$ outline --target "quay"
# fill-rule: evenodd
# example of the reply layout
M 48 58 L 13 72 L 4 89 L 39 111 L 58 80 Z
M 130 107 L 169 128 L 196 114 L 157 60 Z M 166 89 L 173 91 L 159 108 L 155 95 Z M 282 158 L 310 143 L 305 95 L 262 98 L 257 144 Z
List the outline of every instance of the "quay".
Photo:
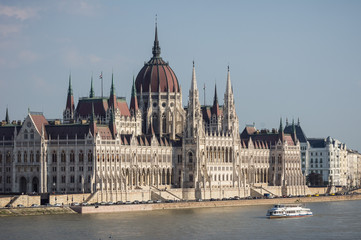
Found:
M 357 200 L 361 200 L 361 195 L 357 194 L 353 194 L 351 195 L 330 196 L 308 197 L 278 198 L 268 199 L 247 199 L 235 200 L 213 201 L 203 201 L 199 202 L 195 201 L 182 202 L 166 203 L 140 204 L 107 205 L 76 206 L 70 206 L 74 211 L 81 214 L 102 213 L 131 212 L 134 211 L 150 211 L 155 210 L 178 209 L 204 208 L 221 207 L 235 207 L 240 206 L 263 205 L 272 205 L 280 203 L 304 203 L 323 202 L 344 201 Z

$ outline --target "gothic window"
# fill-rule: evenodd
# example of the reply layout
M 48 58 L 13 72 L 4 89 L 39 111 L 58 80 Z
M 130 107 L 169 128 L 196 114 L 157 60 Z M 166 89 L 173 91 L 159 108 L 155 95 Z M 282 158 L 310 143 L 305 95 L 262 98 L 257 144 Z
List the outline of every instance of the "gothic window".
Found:
M 2 163 L 2 153 L 0 151 L 0 163 Z
M 189 181 L 192 182 L 193 180 L 193 175 L 191 173 L 189 176 Z
M 189 152 L 188 155 L 188 162 L 191 163 L 193 162 L 193 156 L 192 152 Z
M 26 164 L 27 160 L 27 152 L 25 150 L 24 155 L 24 161 Z
M 40 162 L 40 153 L 41 152 L 37 151 L 36 156 L 36 162 Z
M 28 139 L 28 131 L 26 129 L 24 132 L 24 139 Z
M 53 183 L 56 183 L 57 181 L 57 177 L 55 176 L 54 175 L 52 181 L 53 179 Z
M 75 155 L 73 151 L 74 150 L 71 150 L 70 157 L 70 162 L 75 162 Z
M 72 174 L 72 176 L 70 176 L 70 183 L 74 183 L 75 182 L 75 178 Z
M 83 162 L 84 160 L 84 155 L 82 151 L 80 151 L 79 154 L 79 162 Z
M 34 139 L 34 131 L 33 128 L 30 132 L 30 139 Z
M 18 158 L 17 156 L 18 160 L 19 164 L 21 161 L 21 152 L 19 150 L 18 154 Z
M 10 163 L 11 161 L 11 155 L 10 151 L 8 151 L 6 157 L 6 163 Z M 20 157 L 20 159 L 21 159 L 21 158 Z
M 61 156 L 61 162 L 66 162 L 66 156 L 65 151 L 62 151 Z
M 34 154 L 32 150 L 30 153 L 30 162 L 33 163 L 34 161 Z
M 57 155 L 55 150 L 52 155 L 52 162 L 55 163 L 57 162 Z
M 66 181 L 66 176 L 62 176 L 61 179 L 61 183 L 65 183 Z
M 93 160 L 93 156 L 91 150 L 89 150 L 88 155 L 88 162 L 92 162 Z
M 167 124 L 166 120 L 166 116 L 163 112 L 162 117 L 162 127 L 163 133 L 167 133 L 167 129 L 166 128 Z

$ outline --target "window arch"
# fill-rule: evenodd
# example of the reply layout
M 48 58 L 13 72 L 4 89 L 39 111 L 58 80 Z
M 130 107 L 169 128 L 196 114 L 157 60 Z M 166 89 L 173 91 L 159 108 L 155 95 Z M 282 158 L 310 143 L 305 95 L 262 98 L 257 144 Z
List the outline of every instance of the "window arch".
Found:
M 188 161 L 189 163 L 193 163 L 193 154 L 194 153 L 190 152 L 188 154 Z
M 52 162 L 55 163 L 57 162 L 57 155 L 56 151 L 53 151 L 52 158 Z
M 164 112 L 162 115 L 162 127 L 163 133 L 167 133 L 167 125 L 166 116 Z
M 79 162 L 83 162 L 84 160 L 84 155 L 82 150 L 80 150 L 79 155 Z

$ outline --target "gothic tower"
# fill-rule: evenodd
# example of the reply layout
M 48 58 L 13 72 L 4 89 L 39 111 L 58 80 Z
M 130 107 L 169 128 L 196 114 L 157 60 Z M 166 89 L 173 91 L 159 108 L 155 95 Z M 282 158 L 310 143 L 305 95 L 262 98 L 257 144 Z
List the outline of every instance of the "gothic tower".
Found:
M 224 96 L 223 118 L 223 130 L 226 132 L 234 134 L 238 136 L 239 130 L 239 122 L 237 114 L 236 114 L 233 90 L 231 83 L 229 66 L 228 65 L 227 77 L 226 90 Z
M 67 98 L 66 107 L 64 111 L 63 112 L 63 118 L 64 122 L 70 122 L 74 120 L 74 108 L 75 110 L 74 104 L 74 100 L 72 87 L 71 82 L 71 75 L 69 75 L 69 84 Z

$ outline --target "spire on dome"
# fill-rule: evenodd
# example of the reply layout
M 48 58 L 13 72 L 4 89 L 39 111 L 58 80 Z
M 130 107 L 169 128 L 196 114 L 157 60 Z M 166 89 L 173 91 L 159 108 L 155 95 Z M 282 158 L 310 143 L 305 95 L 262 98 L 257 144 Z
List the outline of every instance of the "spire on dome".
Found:
M 91 86 L 90 91 L 89 98 L 94 98 L 95 96 L 94 90 L 93 87 L 93 74 L 91 77 Z
M 155 37 L 154 44 L 152 52 L 153 54 L 153 58 L 158 58 L 160 57 L 161 49 L 159 45 L 157 30 L 157 16 L 156 14 L 155 30 Z

